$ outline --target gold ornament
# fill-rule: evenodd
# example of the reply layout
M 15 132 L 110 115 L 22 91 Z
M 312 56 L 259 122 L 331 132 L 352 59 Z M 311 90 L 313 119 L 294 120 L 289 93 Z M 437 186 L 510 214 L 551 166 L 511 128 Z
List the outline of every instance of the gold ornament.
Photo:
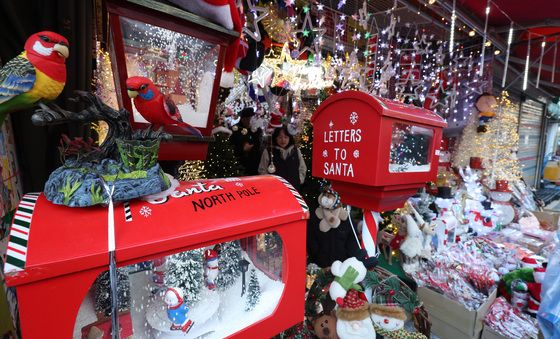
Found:
M 233 131 L 235 132 L 239 130 L 239 127 L 236 125 L 235 124 L 232 128 Z
M 241 134 L 243 135 L 247 135 L 248 131 L 246 128 L 244 128 L 241 130 Z

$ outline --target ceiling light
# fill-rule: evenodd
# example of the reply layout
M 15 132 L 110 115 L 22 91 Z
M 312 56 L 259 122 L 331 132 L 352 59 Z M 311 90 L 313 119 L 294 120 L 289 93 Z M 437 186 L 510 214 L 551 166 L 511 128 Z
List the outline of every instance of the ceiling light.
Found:
M 495 55 L 498 55 L 502 52 L 500 50 L 496 49 L 494 52 Z
M 469 32 L 469 36 L 471 37 L 474 37 L 476 33 L 474 30 L 472 30 Z
M 428 4 L 432 5 L 433 4 L 437 1 L 435 0 L 428 0 Z
M 490 40 L 488 40 L 485 45 L 487 46 L 485 47 L 490 47 L 492 43 Z

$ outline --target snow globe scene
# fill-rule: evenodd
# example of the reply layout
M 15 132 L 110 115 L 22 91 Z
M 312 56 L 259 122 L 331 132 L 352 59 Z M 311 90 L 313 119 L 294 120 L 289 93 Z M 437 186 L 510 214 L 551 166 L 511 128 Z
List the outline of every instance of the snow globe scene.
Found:
M 253 237 L 223 243 L 178 253 L 119 268 L 117 278 L 120 338 L 224 338 L 270 315 L 278 305 L 284 288 L 282 281 L 283 252 L 281 238 L 275 231 Z M 109 338 L 111 334 L 111 300 L 108 271 L 104 271 L 94 282 L 81 305 L 75 322 L 73 338 Z
M 430 146 L 432 142 L 433 134 L 433 130 L 428 128 L 401 123 L 394 123 L 393 125 L 390 151 L 389 172 L 393 173 L 404 172 L 426 172 L 430 171 Z
M 210 109 L 211 95 L 213 88 L 219 49 L 219 45 L 207 42 L 197 38 L 128 18 L 120 17 L 127 72 L 127 77 L 144 77 L 150 79 L 168 101 L 172 102 L 177 107 L 183 121 L 194 127 L 206 127 Z M 134 121 L 138 123 L 148 123 L 137 110 L 132 104 Z

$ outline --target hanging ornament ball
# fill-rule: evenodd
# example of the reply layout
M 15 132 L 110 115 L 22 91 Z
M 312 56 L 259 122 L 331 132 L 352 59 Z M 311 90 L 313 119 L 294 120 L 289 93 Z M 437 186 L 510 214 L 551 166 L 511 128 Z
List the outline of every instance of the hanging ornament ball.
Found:
M 390 290 L 389 293 L 390 296 L 394 296 L 395 295 L 395 291 L 394 290 Z
M 238 131 L 239 127 L 236 125 L 235 124 L 232 128 L 232 130 L 235 131 L 233 132 Z
M 267 168 L 268 173 L 272 174 L 276 172 L 276 168 L 274 164 L 272 162 Z
M 241 134 L 243 135 L 247 135 L 248 131 L 246 128 L 244 128 L 241 130 Z
M 416 315 L 420 313 L 420 309 L 418 307 L 414 309 L 413 313 Z

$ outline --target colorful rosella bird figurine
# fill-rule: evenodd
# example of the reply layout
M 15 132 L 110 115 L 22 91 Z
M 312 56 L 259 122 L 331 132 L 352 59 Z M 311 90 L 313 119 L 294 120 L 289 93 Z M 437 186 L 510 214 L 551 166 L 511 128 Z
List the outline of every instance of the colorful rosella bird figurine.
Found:
M 66 80 L 66 68 L 65 61 L 69 55 L 69 45 L 67 39 L 56 33 L 47 31 L 43 31 L 34 34 L 27 39 L 22 53 L 5 64 L 0 70 L 0 127 L 7 114 L 19 110 L 31 108 L 40 101 L 48 102 L 56 99 L 64 88 Z
M 163 95 L 150 79 L 138 76 L 134 76 L 127 79 L 126 83 L 129 97 L 131 97 L 137 110 L 147 121 L 156 126 L 175 125 L 179 126 L 189 133 L 202 138 L 201 132 L 187 123 L 183 122 L 180 112 L 176 105 L 172 99 Z

